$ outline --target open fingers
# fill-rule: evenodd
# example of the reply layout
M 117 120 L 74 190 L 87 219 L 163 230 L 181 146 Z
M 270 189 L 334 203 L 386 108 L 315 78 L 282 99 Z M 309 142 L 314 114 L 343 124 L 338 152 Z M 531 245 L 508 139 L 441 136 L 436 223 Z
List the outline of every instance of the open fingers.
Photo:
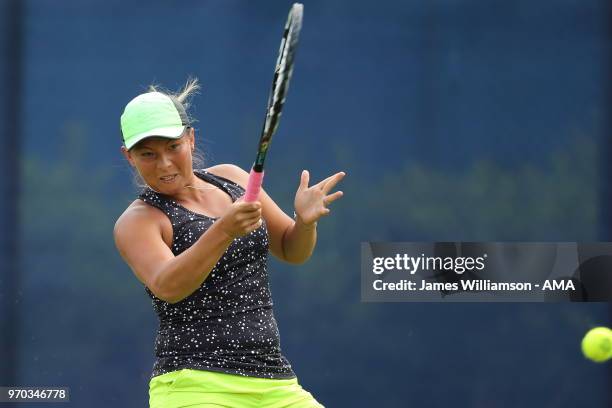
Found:
M 317 188 L 322 190 L 324 186 L 334 175 L 332 175 L 321 181 L 316 184 L 315 184 L 310 188 Z
M 346 174 L 343 172 L 339 172 L 327 178 L 324 183 L 322 189 L 323 193 L 327 194 L 340 180 L 342 180 Z
M 343 196 L 343 192 L 342 191 L 338 191 L 325 197 L 324 200 L 325 205 L 328 205 L 332 203 Z
M 340 172 L 335 174 L 334 174 L 324 179 L 318 183 L 312 186 L 312 188 L 318 188 L 324 191 L 325 191 L 326 186 L 331 182 L 334 184 L 330 186 L 327 191 L 328 191 L 340 180 L 345 176 L 345 172 Z

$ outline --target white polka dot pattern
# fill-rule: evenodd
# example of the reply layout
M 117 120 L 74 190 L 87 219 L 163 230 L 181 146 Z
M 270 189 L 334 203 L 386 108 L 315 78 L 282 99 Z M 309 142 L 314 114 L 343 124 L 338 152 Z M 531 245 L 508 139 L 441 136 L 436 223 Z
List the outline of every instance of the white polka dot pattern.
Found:
M 267 273 L 268 239 L 265 222 L 260 228 L 245 236 L 234 240 L 201 286 L 193 293 L 178 303 L 170 304 L 158 298 L 145 286 L 159 319 L 159 328 L 155 344 L 156 361 L 153 367 L 152 377 L 183 368 L 201 369 L 254 377 L 283 379 L 296 377 L 289 362 L 281 353 L 279 333 L 273 311 L 273 305 Z M 173 227 L 173 238 L 172 251 L 176 256 L 191 246 L 217 219 L 190 211 L 167 196 L 146 188 L 139 197 L 143 201 L 160 209 L 169 217 Z M 229 194 L 233 201 L 245 193 L 243 188 L 228 180 L 202 170 L 195 172 L 198 177 L 217 186 Z

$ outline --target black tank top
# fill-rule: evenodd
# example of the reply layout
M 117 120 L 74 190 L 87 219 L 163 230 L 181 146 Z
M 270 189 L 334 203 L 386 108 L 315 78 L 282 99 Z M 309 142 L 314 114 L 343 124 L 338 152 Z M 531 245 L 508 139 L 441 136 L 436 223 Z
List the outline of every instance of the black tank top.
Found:
M 168 303 L 158 298 L 145 286 L 159 319 L 159 327 L 155 343 L 156 359 L 151 377 L 185 368 L 206 370 L 246 376 L 280 379 L 295 378 L 294 373 L 289 362 L 281 353 L 279 333 L 273 311 L 273 306 L 267 273 L 268 237 L 265 222 L 259 229 L 234 240 L 199 288 L 186 298 L 174 304 Z M 173 241 L 171 249 L 175 256 L 190 247 L 217 219 L 190 211 L 167 196 L 147 188 L 139 195 L 140 199 L 164 212 L 169 218 L 173 227 Z M 196 176 L 216 186 L 229 194 L 233 202 L 245 193 L 242 187 L 229 180 L 202 170 L 194 172 Z

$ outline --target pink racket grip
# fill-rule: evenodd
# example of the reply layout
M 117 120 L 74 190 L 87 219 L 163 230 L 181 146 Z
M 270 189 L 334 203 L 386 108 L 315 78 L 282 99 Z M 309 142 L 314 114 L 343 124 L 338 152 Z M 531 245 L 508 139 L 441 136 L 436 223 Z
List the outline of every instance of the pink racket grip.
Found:
M 252 202 L 257 200 L 260 191 L 263 180 L 264 175 L 264 171 L 260 172 L 256 172 L 255 170 L 251 169 L 246 191 L 245 196 L 245 202 Z

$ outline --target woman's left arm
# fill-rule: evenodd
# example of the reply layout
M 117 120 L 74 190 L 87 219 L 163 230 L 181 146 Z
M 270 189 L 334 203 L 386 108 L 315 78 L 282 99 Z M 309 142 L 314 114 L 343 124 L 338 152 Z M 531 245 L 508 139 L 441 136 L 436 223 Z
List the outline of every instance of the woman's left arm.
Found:
M 270 242 L 270 250 L 274 256 L 283 261 L 294 264 L 300 264 L 309 259 L 315 247 L 317 238 L 316 228 L 318 219 L 330 213 L 328 205 L 342 196 L 343 192 L 339 191 L 329 194 L 335 185 L 344 177 L 346 173 L 340 172 L 335 174 L 310 187 L 308 186 L 309 180 L 309 171 L 303 170 L 300 183 L 296 194 L 294 203 L 295 209 L 295 220 L 285 214 L 262 188 L 258 199 L 262 205 L 262 215 L 266 221 Z M 249 174 L 237 166 L 225 164 L 208 169 L 213 173 L 231 180 L 245 188 L 248 181 Z

